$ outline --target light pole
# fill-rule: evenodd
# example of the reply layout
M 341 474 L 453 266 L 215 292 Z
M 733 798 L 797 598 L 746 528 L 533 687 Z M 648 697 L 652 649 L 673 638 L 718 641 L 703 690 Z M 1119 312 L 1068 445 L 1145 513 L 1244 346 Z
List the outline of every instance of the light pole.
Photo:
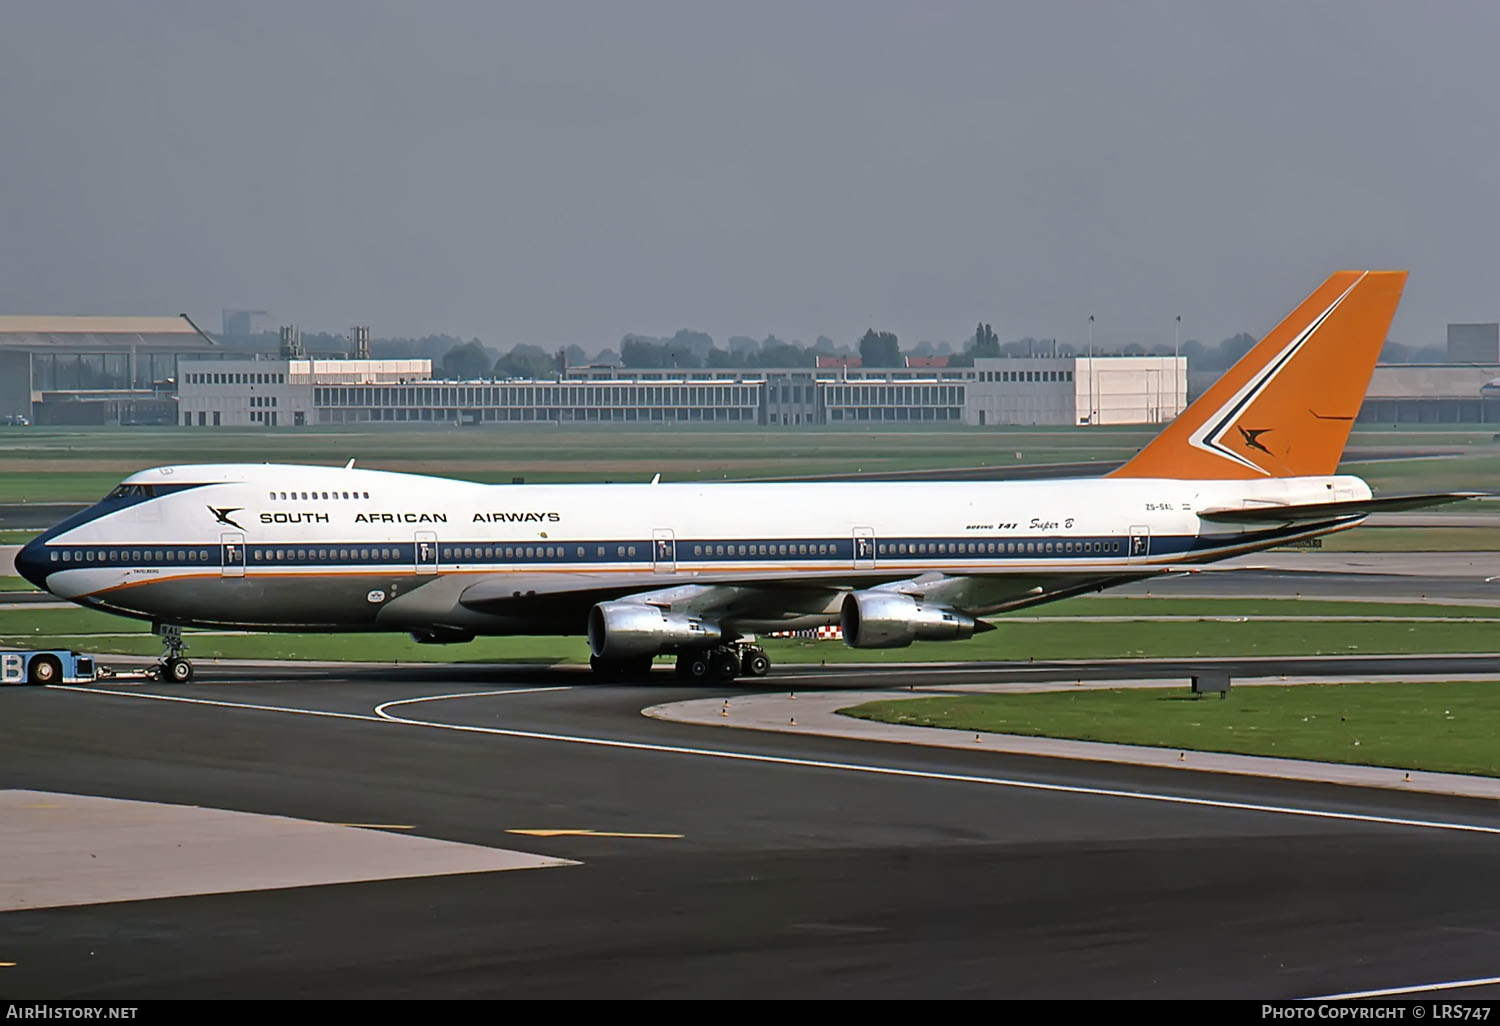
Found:
M 1089 363 L 1088 369 L 1089 377 L 1089 423 L 1091 427 L 1095 425 L 1096 412 L 1095 407 L 1095 377 L 1093 335 L 1095 316 L 1091 314 L 1088 319 L 1089 325 L 1088 333 Z
M 1174 325 L 1174 364 L 1172 369 L 1174 385 L 1174 404 L 1173 417 L 1177 415 L 1185 404 L 1185 395 L 1179 398 L 1177 387 L 1178 377 L 1178 361 L 1180 357 L 1179 337 L 1180 335 L 1181 315 L 1176 315 Z

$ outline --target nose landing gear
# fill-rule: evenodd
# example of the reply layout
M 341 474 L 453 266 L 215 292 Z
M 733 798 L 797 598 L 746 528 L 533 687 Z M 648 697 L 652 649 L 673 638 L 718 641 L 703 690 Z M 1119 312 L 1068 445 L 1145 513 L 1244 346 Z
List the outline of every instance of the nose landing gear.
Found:
M 183 656 L 186 646 L 182 636 L 182 628 L 173 625 L 155 624 L 152 631 L 163 638 L 165 649 L 155 669 L 157 678 L 174 683 L 189 683 L 193 678 L 194 673 L 192 664 Z

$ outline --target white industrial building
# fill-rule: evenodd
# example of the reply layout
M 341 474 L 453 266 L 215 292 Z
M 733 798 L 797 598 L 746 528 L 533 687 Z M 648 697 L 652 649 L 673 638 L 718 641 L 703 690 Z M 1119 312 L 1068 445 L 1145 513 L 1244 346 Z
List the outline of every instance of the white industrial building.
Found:
M 314 389 L 319 384 L 395 385 L 431 379 L 431 360 L 425 359 L 288 359 L 247 357 L 243 359 L 205 360 L 182 360 L 179 366 L 178 410 L 182 426 L 247 427 L 307 426 L 323 422 L 316 407 Z
M 1181 357 L 1131 356 L 1045 358 L 981 358 L 968 372 L 964 422 L 976 425 L 1115 425 L 1164 423 L 1176 417 L 1186 406 L 1186 359 Z

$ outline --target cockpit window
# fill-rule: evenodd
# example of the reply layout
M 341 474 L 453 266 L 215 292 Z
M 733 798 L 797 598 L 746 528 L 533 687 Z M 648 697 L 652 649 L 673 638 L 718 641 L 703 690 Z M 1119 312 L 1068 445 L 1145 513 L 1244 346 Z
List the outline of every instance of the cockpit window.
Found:
M 179 483 L 133 484 L 121 484 L 108 494 L 104 501 L 117 500 L 126 500 L 137 501 L 161 497 L 188 489 L 202 487 L 204 483 L 196 482 L 181 482 Z

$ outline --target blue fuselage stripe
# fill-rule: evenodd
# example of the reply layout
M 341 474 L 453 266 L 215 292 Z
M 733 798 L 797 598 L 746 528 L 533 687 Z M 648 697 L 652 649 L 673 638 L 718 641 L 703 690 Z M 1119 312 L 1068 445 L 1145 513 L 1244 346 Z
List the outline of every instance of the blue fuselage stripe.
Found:
M 668 562 L 679 565 L 738 563 L 841 562 L 888 566 L 913 562 L 970 563 L 1075 560 L 1081 562 L 1112 557 L 1194 555 L 1306 533 L 1320 525 L 1301 524 L 1238 534 L 1140 536 L 1133 549 L 1130 535 L 1069 536 L 717 539 L 497 542 L 491 540 L 427 542 L 358 542 L 280 543 L 198 542 L 175 545 L 47 545 L 49 572 L 75 569 L 155 567 L 173 569 L 266 569 L 322 567 L 564 567 L 573 565 L 645 567 Z

